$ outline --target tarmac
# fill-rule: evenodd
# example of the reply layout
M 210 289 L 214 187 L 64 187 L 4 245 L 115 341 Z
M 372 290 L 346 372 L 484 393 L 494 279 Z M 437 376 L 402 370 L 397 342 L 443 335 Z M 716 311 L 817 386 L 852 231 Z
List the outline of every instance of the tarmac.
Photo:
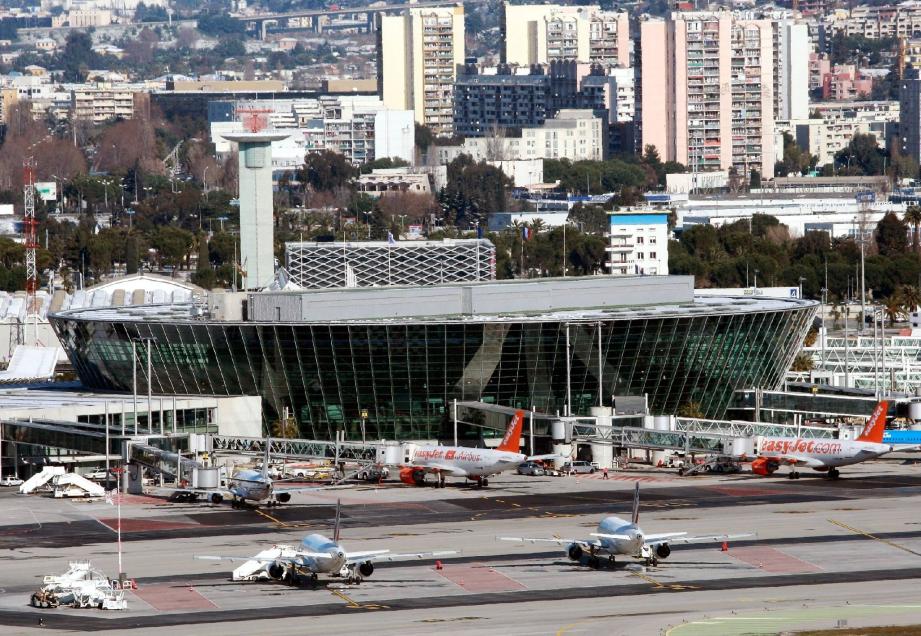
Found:
M 789 630 L 921 623 L 921 596 L 915 587 L 921 579 L 921 465 L 905 454 L 846 468 L 837 482 L 805 472 L 800 480 L 787 480 L 783 469 L 775 476 L 738 475 L 679 477 L 672 470 L 648 469 L 578 477 L 495 476 L 484 490 L 457 482 L 444 489 L 410 487 L 394 481 L 333 491 L 296 493 L 288 505 L 243 510 L 207 503 L 171 503 L 157 496 L 126 496 L 121 508 L 122 566 L 139 587 L 128 594 L 128 611 L 34 609 L 27 604 L 43 575 L 64 572 L 69 560 L 88 560 L 115 579 L 118 573 L 117 510 L 102 500 L 58 500 L 45 496 L 21 496 L 6 488 L 0 494 L 0 634 L 25 634 L 60 631 L 145 634 L 202 634 L 214 624 L 222 634 L 391 633 L 410 634 L 668 634 L 674 636 L 709 634 L 772 634 Z M 306 533 L 330 533 L 337 499 L 342 503 L 342 545 L 351 550 L 389 549 L 394 552 L 458 550 L 458 556 L 442 558 L 439 570 L 431 560 L 379 564 L 362 585 L 346 585 L 339 579 L 322 580 L 315 589 L 292 587 L 275 582 L 231 582 L 233 563 L 196 560 L 194 555 L 250 556 L 276 543 L 297 544 Z M 605 514 L 629 515 L 636 481 L 641 489 L 640 525 L 646 533 L 686 531 L 691 535 L 757 533 L 724 547 L 718 543 L 674 545 L 670 557 L 651 568 L 624 556 L 596 571 L 566 558 L 565 547 L 497 541 L 496 536 L 588 538 Z

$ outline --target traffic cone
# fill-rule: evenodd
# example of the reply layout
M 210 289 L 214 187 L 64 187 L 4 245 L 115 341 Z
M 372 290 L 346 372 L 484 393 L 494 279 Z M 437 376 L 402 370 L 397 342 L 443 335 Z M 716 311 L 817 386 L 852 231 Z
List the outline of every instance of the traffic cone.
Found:
M 438 571 L 443 570 L 443 565 L 441 561 L 440 560 L 436 560 L 435 563 L 435 569 Z
M 721 551 L 724 552 L 728 552 L 729 548 L 727 540 L 722 542 Z

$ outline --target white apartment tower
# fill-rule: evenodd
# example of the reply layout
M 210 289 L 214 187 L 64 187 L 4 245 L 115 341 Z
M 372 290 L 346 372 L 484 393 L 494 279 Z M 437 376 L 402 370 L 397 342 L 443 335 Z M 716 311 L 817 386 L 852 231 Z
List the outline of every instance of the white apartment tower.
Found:
M 793 21 L 788 15 L 783 15 L 774 22 L 774 54 L 775 60 L 774 75 L 775 119 L 785 121 L 809 118 L 809 58 L 812 48 L 807 24 Z
M 454 83 L 458 70 L 464 63 L 464 8 L 460 5 L 455 7 L 414 8 L 399 16 L 382 16 L 379 37 L 380 90 L 385 108 L 392 110 L 414 110 L 416 122 L 430 127 L 437 136 L 450 136 L 453 131 L 453 97 Z
M 735 169 L 746 176 L 753 168 L 766 178 L 773 178 L 775 157 L 774 142 L 774 50 L 772 21 L 740 19 L 729 12 L 675 12 L 667 20 L 649 19 L 641 23 L 642 69 L 642 144 L 654 144 L 663 160 L 677 160 L 693 172 Z
M 597 6 L 525 5 L 513 5 L 505 3 L 503 29 L 505 42 L 504 62 L 525 66 L 547 64 L 553 61 L 572 60 L 625 67 L 629 67 L 631 63 L 632 44 L 629 36 L 629 18 L 626 13 L 601 11 Z

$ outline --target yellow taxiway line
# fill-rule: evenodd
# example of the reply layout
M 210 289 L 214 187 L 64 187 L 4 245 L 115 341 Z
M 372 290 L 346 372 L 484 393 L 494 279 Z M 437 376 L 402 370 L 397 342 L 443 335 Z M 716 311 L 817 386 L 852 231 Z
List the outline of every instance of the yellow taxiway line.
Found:
M 851 526 L 839 521 L 831 519 L 828 519 L 829 522 L 857 534 L 883 543 L 892 547 L 909 553 L 921 557 L 921 553 L 915 551 L 888 540 Z

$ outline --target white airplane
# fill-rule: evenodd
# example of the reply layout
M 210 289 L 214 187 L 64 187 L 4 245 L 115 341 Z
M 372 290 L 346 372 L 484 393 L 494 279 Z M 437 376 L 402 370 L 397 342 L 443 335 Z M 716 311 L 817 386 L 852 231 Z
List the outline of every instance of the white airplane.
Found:
M 644 560 L 645 565 L 657 566 L 659 559 L 666 559 L 671 553 L 670 544 L 682 544 L 712 542 L 724 542 L 735 539 L 753 536 L 753 534 L 721 535 L 711 535 L 688 537 L 686 532 L 675 532 L 652 534 L 645 534 L 638 525 L 639 513 L 639 485 L 637 481 L 635 490 L 632 514 L 630 521 L 614 516 L 605 517 L 599 524 L 596 532 L 591 533 L 592 539 L 498 537 L 499 540 L 526 543 L 553 543 L 567 546 L 567 555 L 571 560 L 580 562 L 584 554 L 588 551 L 588 566 L 597 569 L 601 563 L 598 554 L 607 552 L 609 565 L 614 566 L 616 556 L 621 555 Z
M 888 402 L 884 400 L 878 403 L 873 413 L 868 419 L 860 434 L 855 440 L 837 439 L 819 439 L 757 436 L 754 452 L 758 457 L 752 461 L 752 472 L 759 475 L 771 475 L 783 464 L 790 465 L 789 479 L 799 479 L 798 466 L 810 468 L 816 471 L 827 472 L 829 478 L 836 479 L 841 475 L 837 467 L 850 465 L 876 458 L 893 450 L 893 444 L 882 444 L 888 408 Z
M 268 438 L 261 470 L 246 469 L 237 471 L 229 478 L 226 490 L 198 488 L 175 488 L 170 498 L 175 500 L 194 499 L 203 494 L 214 504 L 222 503 L 227 493 L 231 498 L 231 504 L 233 508 L 245 507 L 247 501 L 258 503 L 265 503 L 270 506 L 291 501 L 292 493 L 346 488 L 350 486 L 324 486 L 278 487 L 273 479 L 268 475 L 269 463 L 269 448 L 272 440 Z
M 349 584 L 360 584 L 364 578 L 371 576 L 375 568 L 374 563 L 380 561 L 397 561 L 433 558 L 456 555 L 458 551 L 443 551 L 402 554 L 392 553 L 387 549 L 349 552 L 340 542 L 341 502 L 337 501 L 335 521 L 332 539 L 320 534 L 312 534 L 304 537 L 299 547 L 277 546 L 254 557 L 210 556 L 206 555 L 194 557 L 203 560 L 225 560 L 240 562 L 255 562 L 261 565 L 265 574 L 271 579 L 288 582 L 293 585 L 316 584 L 320 574 L 343 579 Z
M 416 449 L 411 463 L 402 465 L 400 472 L 400 480 L 410 485 L 422 486 L 425 482 L 425 475 L 430 472 L 438 476 L 437 486 L 444 487 L 446 476 L 462 477 L 468 480 L 476 481 L 478 487 L 488 486 L 488 477 L 516 468 L 525 461 L 552 458 L 556 455 L 543 455 L 528 457 L 520 452 L 520 443 L 524 414 L 523 410 L 518 410 L 509 424 L 504 437 L 496 450 L 468 447 L 431 445 L 420 446 Z

